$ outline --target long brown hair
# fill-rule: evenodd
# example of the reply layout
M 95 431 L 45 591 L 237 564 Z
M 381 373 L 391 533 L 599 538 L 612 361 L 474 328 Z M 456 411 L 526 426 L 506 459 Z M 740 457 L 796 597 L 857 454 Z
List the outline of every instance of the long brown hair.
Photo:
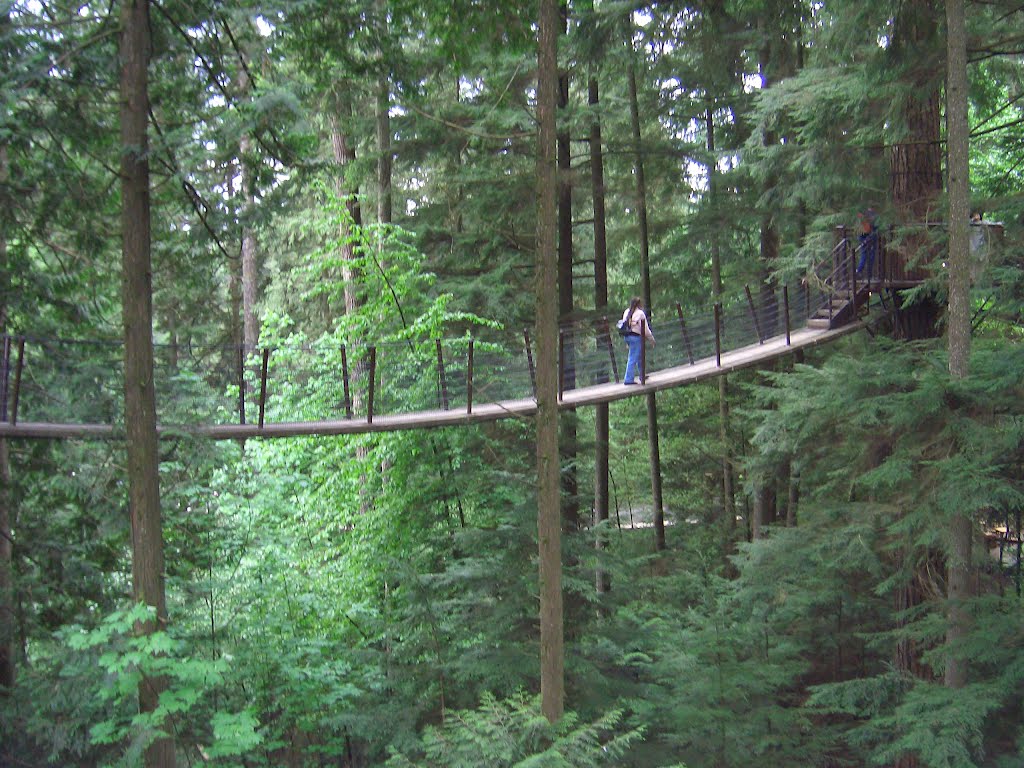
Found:
M 632 315 L 638 306 L 642 306 L 642 298 L 636 296 L 631 299 L 627 316 L 627 322 L 631 320 Z

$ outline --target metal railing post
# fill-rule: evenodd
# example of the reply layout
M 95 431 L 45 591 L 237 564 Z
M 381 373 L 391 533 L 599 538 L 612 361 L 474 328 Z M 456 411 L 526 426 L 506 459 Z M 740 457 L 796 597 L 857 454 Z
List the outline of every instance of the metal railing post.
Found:
M 440 385 L 441 405 L 444 410 L 449 410 L 449 401 L 443 361 L 441 339 L 435 339 L 437 363 Z
M 262 357 L 259 409 L 258 428 L 263 430 L 264 424 L 265 406 L 266 402 L 267 380 L 268 367 L 270 350 L 269 347 L 264 347 Z
M 721 302 L 714 303 L 714 318 L 715 338 L 716 360 L 716 366 L 721 368 L 721 324 L 722 306 Z

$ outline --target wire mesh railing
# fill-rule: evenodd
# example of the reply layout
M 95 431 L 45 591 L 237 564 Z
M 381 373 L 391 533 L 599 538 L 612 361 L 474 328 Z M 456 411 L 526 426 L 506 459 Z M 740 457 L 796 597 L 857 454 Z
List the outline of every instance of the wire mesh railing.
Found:
M 534 344 L 528 331 L 495 339 L 463 337 L 344 344 L 330 343 L 282 344 L 254 349 L 230 345 L 154 344 L 154 376 L 158 421 L 165 427 L 181 427 L 358 420 L 434 411 L 472 412 L 475 406 L 534 398 L 536 377 Z M 0 421 L 73 425 L 92 424 L 122 427 L 124 417 L 123 345 L 116 341 L 57 340 L 4 335 L 0 355 Z M 685 315 L 678 303 L 652 326 L 658 343 L 645 349 L 645 375 L 710 359 L 720 364 L 724 353 L 781 336 L 803 322 L 828 300 L 829 283 L 806 279 L 780 290 L 746 292 L 697 314 Z M 581 388 L 622 380 L 627 352 L 613 327 L 617 319 L 591 313 L 559 326 L 559 394 Z

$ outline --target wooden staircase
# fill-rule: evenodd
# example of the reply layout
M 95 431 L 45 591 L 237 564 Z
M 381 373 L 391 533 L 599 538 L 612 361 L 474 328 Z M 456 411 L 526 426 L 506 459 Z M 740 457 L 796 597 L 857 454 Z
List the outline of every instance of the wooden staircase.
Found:
M 807 323 L 808 327 L 822 329 L 834 329 L 853 321 L 857 316 L 860 308 L 869 302 L 871 290 L 869 282 L 857 283 L 853 291 L 847 290 L 831 294 L 821 306 L 812 314 Z

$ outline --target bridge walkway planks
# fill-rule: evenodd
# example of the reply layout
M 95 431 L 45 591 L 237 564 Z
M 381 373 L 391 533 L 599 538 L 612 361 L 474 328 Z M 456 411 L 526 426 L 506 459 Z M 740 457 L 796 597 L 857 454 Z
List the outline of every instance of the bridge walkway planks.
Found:
M 187 435 L 219 440 L 360 434 L 469 425 L 509 418 L 528 418 L 536 413 L 537 405 L 533 397 L 499 402 L 474 404 L 470 412 L 463 410 L 431 410 L 395 415 L 374 415 L 372 421 L 353 419 L 257 424 L 232 424 L 180 427 L 158 426 L 159 435 L 165 439 Z M 612 402 L 654 391 L 668 390 L 773 360 L 799 350 L 827 343 L 864 327 L 863 323 L 855 322 L 833 329 L 808 327 L 792 331 L 788 346 L 784 334 L 721 354 L 721 365 L 712 357 L 650 373 L 643 385 L 625 386 L 619 381 L 567 391 L 559 402 L 560 410 Z M 103 424 L 61 424 L 37 422 L 0 423 L 0 437 L 50 439 L 123 439 L 123 429 Z

